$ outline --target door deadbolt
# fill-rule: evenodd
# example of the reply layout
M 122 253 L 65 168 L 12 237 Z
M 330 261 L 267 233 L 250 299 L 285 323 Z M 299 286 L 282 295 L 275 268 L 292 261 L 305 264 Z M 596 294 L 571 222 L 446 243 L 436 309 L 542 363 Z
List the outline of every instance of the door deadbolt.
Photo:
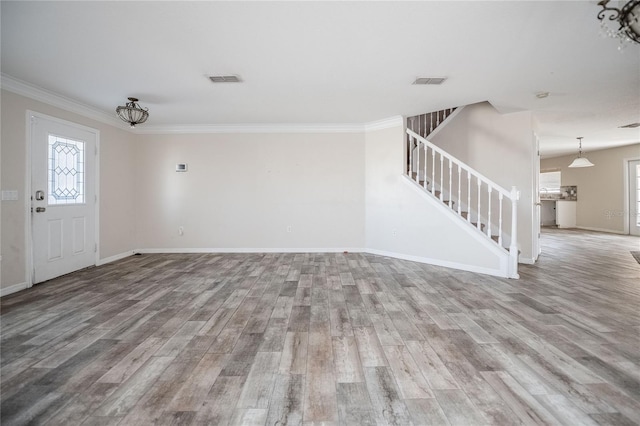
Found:
M 41 190 L 37 190 L 35 194 L 35 200 L 40 201 L 44 200 L 44 191 Z
M 41 213 L 46 211 L 46 208 L 44 207 L 37 207 L 36 210 L 37 213 Z

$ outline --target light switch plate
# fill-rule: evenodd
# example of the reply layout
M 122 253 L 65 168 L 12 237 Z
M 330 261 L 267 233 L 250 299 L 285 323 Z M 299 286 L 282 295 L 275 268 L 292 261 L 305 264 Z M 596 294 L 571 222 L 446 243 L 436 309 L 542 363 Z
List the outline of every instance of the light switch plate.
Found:
M 18 191 L 16 190 L 2 190 L 1 193 L 2 201 L 14 201 L 18 200 Z

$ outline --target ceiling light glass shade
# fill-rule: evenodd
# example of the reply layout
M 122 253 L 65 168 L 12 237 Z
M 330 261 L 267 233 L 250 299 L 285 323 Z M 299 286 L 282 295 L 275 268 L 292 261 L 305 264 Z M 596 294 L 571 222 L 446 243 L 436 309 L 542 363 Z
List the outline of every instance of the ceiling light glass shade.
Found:
M 586 157 L 577 157 L 568 167 L 572 168 L 587 167 L 591 167 L 595 165 L 589 161 Z
M 594 164 L 589 161 L 586 157 L 582 157 L 582 137 L 578 137 L 579 143 L 579 150 L 578 157 L 574 159 L 572 163 L 567 167 L 571 168 L 590 167 L 594 166 Z
M 127 98 L 131 102 L 127 102 L 125 106 L 119 106 L 116 108 L 116 112 L 119 118 L 129 124 L 131 128 L 135 128 L 136 124 L 140 124 L 146 122 L 149 116 L 148 109 L 140 107 L 137 103 L 139 99 L 132 97 Z

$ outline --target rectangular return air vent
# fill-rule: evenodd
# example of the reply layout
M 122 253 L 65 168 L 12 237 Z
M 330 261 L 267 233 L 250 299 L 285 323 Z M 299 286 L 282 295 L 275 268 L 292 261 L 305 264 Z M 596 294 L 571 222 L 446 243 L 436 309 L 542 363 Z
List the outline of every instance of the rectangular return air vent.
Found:
M 619 126 L 619 128 L 635 128 L 640 127 L 640 123 L 638 122 L 634 123 L 628 124 L 627 125 Z
M 416 78 L 416 80 L 412 83 L 415 85 L 439 85 L 443 83 L 443 82 L 447 79 L 443 77 L 440 77 L 436 78 Z
M 234 75 L 227 75 L 225 76 L 209 76 L 209 79 L 214 83 L 236 83 L 241 82 L 241 80 L 238 76 Z

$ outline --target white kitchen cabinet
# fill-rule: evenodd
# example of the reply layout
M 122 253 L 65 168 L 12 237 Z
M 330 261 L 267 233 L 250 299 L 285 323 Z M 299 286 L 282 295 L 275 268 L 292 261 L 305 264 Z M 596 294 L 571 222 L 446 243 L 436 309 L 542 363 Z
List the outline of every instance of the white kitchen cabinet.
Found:
M 576 201 L 570 201 L 558 200 L 556 203 L 556 223 L 559 228 L 576 228 Z

